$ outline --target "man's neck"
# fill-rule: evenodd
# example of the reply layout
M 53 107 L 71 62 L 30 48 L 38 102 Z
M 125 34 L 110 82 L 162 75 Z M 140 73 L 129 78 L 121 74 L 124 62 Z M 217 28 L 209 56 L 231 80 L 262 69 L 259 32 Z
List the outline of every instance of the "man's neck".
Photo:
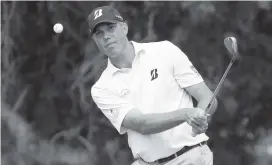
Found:
M 134 47 L 133 47 L 132 43 L 128 42 L 127 42 L 126 46 L 121 54 L 115 58 L 110 58 L 111 63 L 116 67 L 120 69 L 123 68 L 130 68 L 132 67 L 132 63 L 134 59 L 135 55 Z

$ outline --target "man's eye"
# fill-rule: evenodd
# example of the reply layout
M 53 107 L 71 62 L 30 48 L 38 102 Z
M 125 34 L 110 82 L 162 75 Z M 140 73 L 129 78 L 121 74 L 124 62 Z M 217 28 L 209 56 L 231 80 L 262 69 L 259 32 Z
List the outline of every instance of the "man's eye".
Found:
M 112 30 L 115 28 L 115 24 L 111 24 L 110 26 L 109 24 L 109 29 Z
M 95 31 L 95 35 L 98 37 L 102 36 L 102 32 L 101 31 L 97 31 L 96 33 Z

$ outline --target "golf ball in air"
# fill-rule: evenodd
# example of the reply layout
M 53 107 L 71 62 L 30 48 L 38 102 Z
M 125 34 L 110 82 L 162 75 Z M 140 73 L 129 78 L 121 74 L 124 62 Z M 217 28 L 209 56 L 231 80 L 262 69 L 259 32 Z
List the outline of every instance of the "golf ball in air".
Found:
M 53 28 L 53 30 L 57 33 L 61 33 L 63 30 L 63 25 L 59 23 L 56 23 Z
M 236 38 L 234 37 L 230 37 L 230 39 L 234 42 L 236 42 Z

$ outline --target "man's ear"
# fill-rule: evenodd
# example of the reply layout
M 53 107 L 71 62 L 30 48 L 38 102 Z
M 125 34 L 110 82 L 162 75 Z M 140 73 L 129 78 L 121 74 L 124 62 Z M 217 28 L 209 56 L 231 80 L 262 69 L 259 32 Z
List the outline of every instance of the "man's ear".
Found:
M 124 32 L 126 36 L 128 33 L 128 26 L 126 22 L 122 22 L 121 24 Z

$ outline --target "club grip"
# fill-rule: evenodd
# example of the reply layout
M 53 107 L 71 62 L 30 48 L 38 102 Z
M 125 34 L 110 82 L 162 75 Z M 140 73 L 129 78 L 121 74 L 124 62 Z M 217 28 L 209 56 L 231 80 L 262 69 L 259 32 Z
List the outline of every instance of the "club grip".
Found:
M 212 103 L 214 99 L 214 96 L 210 101 L 206 109 L 205 110 L 205 114 L 208 115 L 209 113 L 210 108 Z M 199 133 L 200 135 L 200 132 L 196 130 L 192 127 L 192 136 L 194 137 L 198 135 Z
M 196 130 L 192 128 L 192 136 L 194 137 L 198 135 L 199 134 L 201 133 Z

